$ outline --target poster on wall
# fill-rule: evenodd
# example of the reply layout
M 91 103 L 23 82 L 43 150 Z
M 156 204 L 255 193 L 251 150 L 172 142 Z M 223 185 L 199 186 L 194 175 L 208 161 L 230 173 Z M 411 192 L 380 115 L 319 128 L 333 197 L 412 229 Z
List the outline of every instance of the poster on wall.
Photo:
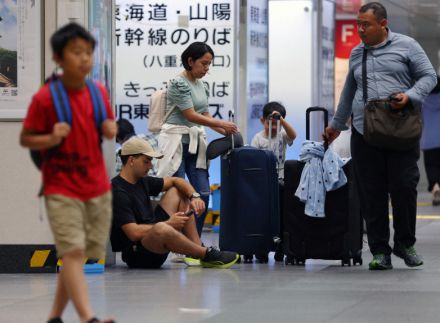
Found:
M 235 110 L 234 102 L 234 69 L 235 63 L 234 46 L 236 38 L 235 31 L 236 5 L 234 0 L 209 0 L 199 1 L 195 0 L 181 1 L 137 1 L 117 0 L 115 13 L 116 25 L 115 35 L 116 39 L 116 71 L 117 75 L 115 91 L 116 97 L 115 109 L 117 118 L 124 118 L 132 122 L 137 133 L 147 133 L 149 104 L 151 94 L 157 90 L 166 87 L 168 81 L 183 71 L 180 57 L 185 48 L 195 41 L 205 42 L 212 47 L 215 54 L 208 75 L 202 79 L 209 92 L 209 107 L 211 115 L 215 118 L 228 119 L 228 110 Z M 211 183 L 219 182 L 219 167 L 218 160 L 211 163 Z M 207 128 L 208 141 L 221 135 Z
M 363 4 L 366 1 L 362 0 L 336 0 L 336 14 L 354 14 L 354 15 L 358 13 L 359 9 Z
M 248 120 L 247 125 L 247 141 L 250 143 L 255 134 L 262 130 L 262 125 L 259 118 L 262 117 L 263 107 L 268 101 L 268 0 L 256 0 L 248 3 L 247 10 L 247 74 L 246 78 L 247 82 L 246 86 L 247 104 L 247 116 Z
M 345 81 L 348 72 L 349 64 L 349 59 L 352 49 L 358 45 L 361 41 L 359 36 L 357 32 L 357 24 L 355 18 L 350 20 L 336 20 L 335 53 L 335 99 L 336 105 L 339 101 L 340 97 Z
M 322 25 L 321 29 L 322 33 L 320 72 L 320 98 L 319 104 L 324 107 L 332 113 L 334 110 L 334 60 L 335 56 L 334 51 L 335 23 L 335 5 L 333 1 L 325 0 L 327 1 L 323 1 L 322 12 Z
M 41 65 L 40 2 L 36 1 L 14 0 L 0 1 L 0 118 L 5 119 L 23 119 L 32 95 L 38 88 L 41 82 Z
M 94 63 L 92 71 L 92 79 L 100 80 L 106 87 L 111 96 L 112 66 L 112 7 L 112 0 L 102 0 L 100 1 L 90 1 L 89 4 L 88 16 L 89 22 L 89 29 L 97 41 L 97 45 L 94 52 Z

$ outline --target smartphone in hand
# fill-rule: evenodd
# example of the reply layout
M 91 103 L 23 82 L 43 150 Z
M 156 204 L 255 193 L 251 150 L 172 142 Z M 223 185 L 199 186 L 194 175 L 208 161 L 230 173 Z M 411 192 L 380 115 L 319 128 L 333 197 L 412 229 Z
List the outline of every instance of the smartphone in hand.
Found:
M 185 214 L 184 215 L 189 217 L 190 216 L 194 214 L 195 213 L 194 209 L 190 209 L 189 211 L 185 212 Z

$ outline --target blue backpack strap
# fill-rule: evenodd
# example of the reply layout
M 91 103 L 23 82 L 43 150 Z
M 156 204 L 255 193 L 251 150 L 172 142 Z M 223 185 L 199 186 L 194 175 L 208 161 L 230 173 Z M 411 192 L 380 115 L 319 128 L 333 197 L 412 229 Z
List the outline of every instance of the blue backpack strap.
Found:
M 103 121 L 107 119 L 107 113 L 102 95 L 98 87 L 94 81 L 92 80 L 86 80 L 86 83 L 88 88 L 91 95 L 93 106 L 96 126 L 98 130 L 102 129 L 100 127 Z
M 67 93 L 65 88 L 61 80 L 57 79 L 49 82 L 49 87 L 51 95 L 52 100 L 58 120 L 58 122 L 66 122 L 70 125 L 72 125 L 72 113 Z M 47 150 L 46 154 L 43 156 L 40 150 L 30 150 L 32 160 L 38 169 L 41 169 L 44 162 L 46 162 L 54 156 L 58 151 L 64 140 L 61 143 Z M 43 185 L 42 185 L 39 192 L 40 197 L 43 193 Z
M 52 99 L 59 122 L 66 122 L 70 125 L 72 125 L 72 113 L 68 97 L 67 92 L 61 80 L 55 80 L 57 81 L 50 82 L 49 85 Z

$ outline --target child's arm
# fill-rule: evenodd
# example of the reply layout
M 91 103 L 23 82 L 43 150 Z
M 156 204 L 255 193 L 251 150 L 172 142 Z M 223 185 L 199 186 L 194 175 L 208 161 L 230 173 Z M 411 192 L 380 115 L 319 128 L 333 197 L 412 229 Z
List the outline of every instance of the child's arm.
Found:
M 273 111 L 272 116 L 278 114 L 280 118 L 280 121 L 281 125 L 284 129 L 289 140 L 289 141 L 293 142 L 293 141 L 296 137 L 296 133 L 292 126 L 282 117 L 278 111 Z
M 116 136 L 117 130 L 117 126 L 115 121 L 110 119 L 106 119 L 102 124 L 101 127 L 101 131 L 104 138 L 108 139 L 112 139 Z
M 296 133 L 294 129 L 285 119 L 281 117 L 280 119 L 281 125 L 284 129 L 286 133 L 289 140 L 292 141 L 296 138 Z
M 20 144 L 25 147 L 35 150 L 42 150 L 51 148 L 60 144 L 65 137 L 69 134 L 71 128 L 68 123 L 64 122 L 57 122 L 53 128 L 52 133 L 46 134 L 37 134 L 29 129 L 23 128 L 20 137 Z

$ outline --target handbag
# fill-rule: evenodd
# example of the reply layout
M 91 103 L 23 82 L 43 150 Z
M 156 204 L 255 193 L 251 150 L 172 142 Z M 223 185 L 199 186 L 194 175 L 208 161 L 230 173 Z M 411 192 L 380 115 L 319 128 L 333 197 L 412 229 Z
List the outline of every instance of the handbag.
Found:
M 362 66 L 363 98 L 365 103 L 364 112 L 364 140 L 369 144 L 376 147 L 394 150 L 409 150 L 418 146 L 421 137 L 423 125 L 422 116 L 420 109 L 413 106 L 410 101 L 403 109 L 392 109 L 389 99 L 377 99 L 367 100 L 367 78 L 366 67 L 367 49 L 365 48 L 363 53 Z

